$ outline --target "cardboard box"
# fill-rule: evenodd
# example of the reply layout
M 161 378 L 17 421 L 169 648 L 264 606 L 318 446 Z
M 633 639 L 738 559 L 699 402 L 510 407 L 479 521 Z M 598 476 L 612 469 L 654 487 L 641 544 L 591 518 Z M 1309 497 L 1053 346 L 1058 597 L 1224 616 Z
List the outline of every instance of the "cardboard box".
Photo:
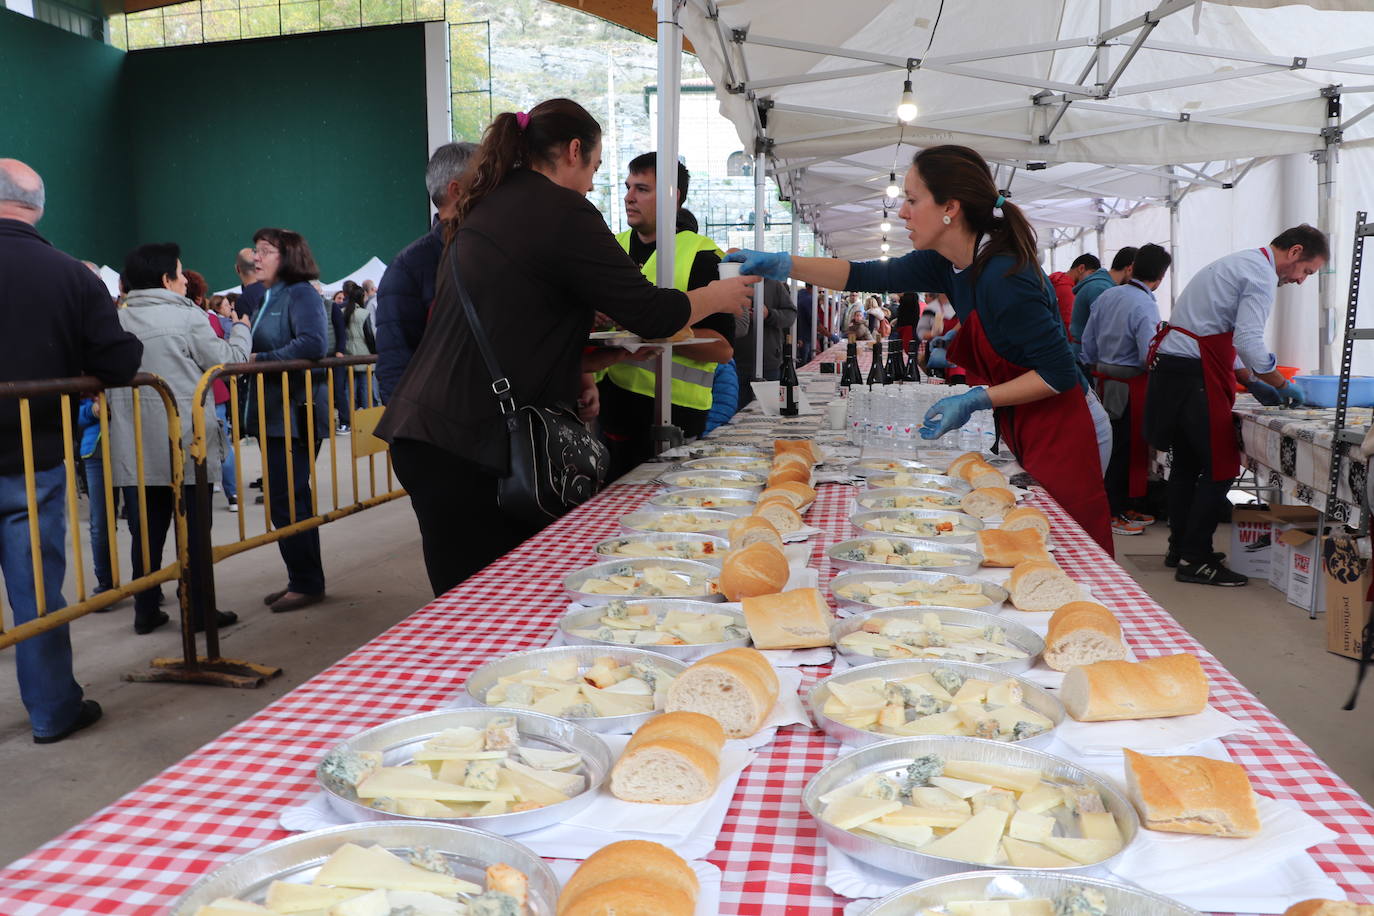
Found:
M 1354 538 L 1344 534 L 1323 538 L 1322 557 L 1323 604 L 1326 614 L 1327 651 L 1350 658 L 1360 658 L 1363 630 L 1370 614 L 1370 607 L 1366 600 L 1370 581 L 1370 543 L 1368 538 Z
M 1294 561 L 1291 545 L 1282 538 L 1283 533 L 1292 530 L 1315 531 L 1319 516 L 1317 510 L 1304 506 L 1272 505 L 1265 513 L 1271 524 L 1268 579 L 1271 586 L 1287 594 L 1290 582 L 1290 574 Z M 1237 555 L 1233 552 L 1227 560 L 1233 560 Z
M 1252 578 L 1267 578 L 1270 574 L 1270 560 L 1272 547 L 1273 521 L 1266 507 L 1260 505 L 1234 506 L 1232 510 L 1230 546 L 1227 565 L 1234 571 Z
M 1286 526 L 1276 539 L 1286 546 L 1289 561 L 1286 594 L 1288 602 L 1306 610 L 1313 606 L 1313 591 L 1320 579 L 1318 564 L 1318 552 L 1319 542 L 1315 532 L 1296 526 Z

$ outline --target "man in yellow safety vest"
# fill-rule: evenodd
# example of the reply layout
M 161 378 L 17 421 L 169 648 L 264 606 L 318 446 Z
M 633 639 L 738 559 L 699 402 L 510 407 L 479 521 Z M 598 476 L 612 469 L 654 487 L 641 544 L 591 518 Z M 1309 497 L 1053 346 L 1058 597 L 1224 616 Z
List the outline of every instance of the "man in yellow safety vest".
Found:
M 609 367 L 599 384 L 601 428 L 611 449 L 611 480 L 653 456 L 652 430 L 657 362 L 627 361 Z M 717 313 L 692 326 L 695 338 L 710 338 L 709 342 L 673 348 L 672 421 L 687 436 L 700 436 L 712 403 L 712 385 L 716 366 L 733 358 L 734 317 Z M 649 280 L 657 283 L 656 154 L 647 152 L 629 163 L 624 202 L 629 229 L 616 237 Z M 689 172 L 678 162 L 676 233 L 673 287 L 685 291 L 704 286 L 717 279 L 721 252 L 715 242 L 689 228 L 694 221 L 682 208 L 688 190 Z

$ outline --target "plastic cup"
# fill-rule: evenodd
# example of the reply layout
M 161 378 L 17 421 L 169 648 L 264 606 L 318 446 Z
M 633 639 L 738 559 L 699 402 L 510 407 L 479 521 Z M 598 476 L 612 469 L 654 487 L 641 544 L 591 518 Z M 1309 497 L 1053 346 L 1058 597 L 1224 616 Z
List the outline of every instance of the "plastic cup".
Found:
M 742 265 L 740 262 L 722 262 L 718 265 L 719 279 L 726 279 L 739 277 Z

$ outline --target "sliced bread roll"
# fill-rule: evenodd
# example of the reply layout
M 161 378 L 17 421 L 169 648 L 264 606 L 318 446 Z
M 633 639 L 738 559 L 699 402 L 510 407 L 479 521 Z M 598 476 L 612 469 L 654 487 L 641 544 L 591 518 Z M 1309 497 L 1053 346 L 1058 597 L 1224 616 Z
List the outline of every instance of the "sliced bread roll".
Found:
M 774 441 L 774 450 L 775 456 L 790 452 L 797 452 L 808 458 L 812 464 L 819 464 L 823 458 L 822 450 L 811 439 L 779 439 Z
M 676 888 L 645 875 L 608 880 L 584 892 L 558 911 L 559 916 L 693 916 L 696 906 L 695 901 Z
M 699 880 L 689 864 L 671 849 L 656 842 L 637 840 L 626 840 L 609 844 L 591 855 L 582 863 L 563 886 L 557 904 L 557 913 L 562 916 L 567 912 L 567 906 L 587 891 L 600 884 L 627 878 L 644 878 L 675 891 L 694 903 L 699 893 Z
M 803 588 L 777 594 L 745 598 L 742 603 L 746 621 L 754 646 L 760 649 L 788 649 L 809 648 L 833 645 L 831 627 L 833 620 L 829 607 L 820 592 L 814 588 Z
M 1032 506 L 1023 506 L 1011 510 L 1005 514 L 1001 528 L 1005 531 L 1012 531 L 1032 528 L 1040 532 L 1044 541 L 1048 543 L 1050 532 L 1050 523 L 1048 517 L 1039 509 Z
M 671 712 L 651 719 L 637 730 L 611 772 L 610 791 L 616 797 L 627 801 L 658 804 L 691 804 L 708 798 L 714 792 L 719 779 L 719 761 L 725 738 L 722 728 L 713 718 L 695 712 Z
M 798 451 L 786 451 L 776 454 L 772 460 L 772 468 L 776 470 L 794 464 L 810 472 L 813 466 L 809 453 L 805 453 Z
M 1282 916 L 1374 916 L 1374 905 L 1365 905 L 1342 901 L 1336 901 L 1321 899 L 1310 899 L 1290 906 Z
M 1209 690 L 1208 680 L 1197 658 L 1186 652 L 1137 662 L 1119 661 L 1103 661 L 1070 669 L 1063 680 L 1060 697 L 1071 716 L 1080 721 L 1107 721 L 1129 719 L 1172 717 L 1200 713 L 1206 707 Z
M 814 502 L 816 495 L 816 490 L 808 485 L 794 481 L 787 481 L 777 484 L 772 484 L 760 494 L 759 504 L 779 496 L 784 498 L 796 509 L 800 511 Z
M 1236 763 L 1197 756 L 1148 756 L 1123 748 L 1128 793 L 1148 830 L 1229 837 L 1248 837 L 1257 835 L 1261 829 L 1256 797 L 1244 768 Z
M 760 541 L 769 543 L 781 550 L 783 545 L 780 534 L 771 522 L 761 516 L 745 516 L 731 522 L 727 531 L 731 549 L 738 549 Z
M 782 537 L 801 530 L 805 524 L 800 514 L 787 498 L 783 496 L 779 496 L 771 501 L 760 501 L 753 514 L 769 521 Z
M 1007 488 L 1008 481 L 1005 475 L 999 470 L 991 466 L 980 466 L 974 465 L 967 470 L 967 480 L 973 488 Z
M 737 601 L 745 597 L 777 593 L 783 590 L 790 576 L 790 568 L 785 556 L 780 548 L 770 543 L 758 541 L 747 546 L 729 551 L 723 560 L 719 583 L 720 591 L 731 601 Z
M 735 649 L 713 655 L 695 663 L 675 679 L 668 692 L 665 709 L 670 712 L 685 711 L 698 712 L 712 717 L 720 724 L 728 738 L 746 738 L 758 732 L 770 714 L 778 696 L 778 679 L 766 659 L 754 650 Z M 771 680 L 765 677 L 761 667 L 767 665 Z
M 1009 568 L 1033 561 L 1052 563 L 1052 559 L 1045 547 L 1042 535 L 1034 529 L 1025 529 L 1009 531 L 1002 529 L 987 529 L 976 532 L 977 542 L 984 557 L 983 566 Z
M 1082 596 L 1080 587 L 1053 562 L 1031 561 L 1014 567 L 1007 585 L 1013 606 L 1022 611 L 1054 611 L 1068 603 L 1080 600 Z
M 946 475 L 960 479 L 963 479 L 963 471 L 965 467 L 971 464 L 986 463 L 981 454 L 977 452 L 967 452 L 955 458 L 946 468 Z
M 1092 602 L 1076 601 L 1065 605 L 1055 612 L 1049 622 L 1043 659 L 1050 668 L 1057 671 L 1067 671 L 1072 667 L 1092 664 L 1099 661 L 1125 660 L 1127 656 L 1119 622 L 1106 607 Z
M 784 483 L 794 482 L 809 485 L 811 480 L 811 472 L 809 468 L 794 462 L 789 462 L 780 467 L 774 467 L 770 472 L 767 478 L 767 487 L 772 488 Z
M 984 487 L 974 489 L 962 498 L 961 505 L 964 512 L 979 518 L 987 518 L 1004 516 L 1015 507 L 1015 496 L 1011 491 L 1002 487 Z

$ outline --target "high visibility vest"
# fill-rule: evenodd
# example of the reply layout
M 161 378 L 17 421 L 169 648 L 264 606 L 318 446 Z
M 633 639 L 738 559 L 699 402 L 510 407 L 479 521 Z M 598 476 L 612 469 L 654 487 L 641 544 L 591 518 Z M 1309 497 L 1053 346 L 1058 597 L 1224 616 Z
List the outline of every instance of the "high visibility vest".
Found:
M 712 390 L 717 363 L 696 360 L 675 353 L 672 359 L 671 401 L 674 405 L 697 410 L 709 410 L 712 404 Z M 685 292 L 693 263 L 697 254 L 704 251 L 721 253 L 720 248 L 711 239 L 691 231 L 681 231 L 676 235 L 673 287 Z M 604 376 L 623 389 L 652 398 L 656 393 L 657 378 L 656 363 L 621 362 L 609 367 Z M 643 275 L 656 284 L 656 250 L 642 266 Z M 622 247 L 628 254 L 632 229 L 615 236 Z

